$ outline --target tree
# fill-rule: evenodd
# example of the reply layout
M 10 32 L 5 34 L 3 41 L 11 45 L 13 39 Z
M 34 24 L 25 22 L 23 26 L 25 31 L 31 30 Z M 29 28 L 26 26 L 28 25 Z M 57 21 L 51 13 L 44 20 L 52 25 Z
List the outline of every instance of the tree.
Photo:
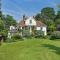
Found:
M 0 17 L 0 33 L 3 29 L 4 31 L 4 24 L 3 19 L 2 21 Z
M 58 5 L 58 9 L 57 14 L 55 20 L 56 27 L 58 25 L 60 25 L 60 5 Z
M 60 11 L 57 11 L 57 14 L 55 19 L 56 19 L 60 18 Z
M 41 14 L 43 21 L 47 26 L 48 31 L 51 32 L 55 31 L 56 29 L 56 28 L 54 20 L 56 16 L 55 13 L 54 9 L 50 7 L 45 7 L 47 8 L 44 8 L 41 10 Z
M 54 21 L 49 19 L 48 21 L 48 18 L 45 22 L 46 26 L 47 24 L 48 31 L 52 32 L 56 30 L 56 27 Z
M 17 22 L 16 21 L 12 16 L 8 15 L 6 17 L 6 25 L 9 29 L 9 26 L 13 25 L 16 26 Z
M 39 12 L 37 15 L 36 13 L 35 19 L 37 20 L 41 20 L 41 14 Z
M 56 25 L 59 25 L 60 23 L 60 18 L 59 18 L 55 20 Z
M 50 19 L 54 20 L 55 16 L 55 12 L 53 8 L 49 7 L 45 7 L 47 8 L 43 8 L 41 11 L 41 15 L 43 19 L 44 17 L 45 21 L 46 19 Z
M 2 12 L 0 10 L 0 20 L 2 17 Z

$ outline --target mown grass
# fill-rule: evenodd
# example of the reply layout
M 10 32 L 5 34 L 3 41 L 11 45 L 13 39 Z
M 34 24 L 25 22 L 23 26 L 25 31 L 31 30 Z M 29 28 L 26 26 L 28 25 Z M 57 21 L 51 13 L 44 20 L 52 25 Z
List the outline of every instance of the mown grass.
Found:
M 11 43 L 3 43 L 0 47 L 0 60 L 60 60 L 60 41 L 54 41 L 46 39 L 25 39 L 24 41 L 20 41 Z

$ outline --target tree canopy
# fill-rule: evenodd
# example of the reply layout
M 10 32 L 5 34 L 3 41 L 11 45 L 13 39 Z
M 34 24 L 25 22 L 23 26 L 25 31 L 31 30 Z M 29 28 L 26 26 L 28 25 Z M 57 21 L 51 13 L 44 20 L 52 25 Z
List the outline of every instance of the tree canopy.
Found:
M 6 15 L 2 15 L 2 19 L 4 23 L 4 27 L 7 29 L 9 29 L 9 28 L 11 25 L 16 26 L 17 24 L 16 20 L 12 17 L 14 16 Z
M 47 8 L 44 8 L 41 10 L 41 14 L 42 18 L 47 19 L 54 19 L 55 17 L 55 13 L 54 9 L 50 7 L 45 7 Z
M 35 18 L 38 20 L 42 20 L 42 22 L 43 22 L 47 25 L 47 29 L 50 31 L 52 31 L 56 30 L 56 27 L 54 19 L 56 18 L 55 12 L 54 8 L 48 7 L 46 7 L 42 9 L 41 12 L 41 13 L 36 14 Z M 58 13 L 58 15 L 59 15 L 59 14 Z M 57 21 L 57 23 L 58 23 L 58 22 Z
M 0 30 L 1 32 L 4 28 L 4 24 L 3 19 L 2 21 L 0 17 Z

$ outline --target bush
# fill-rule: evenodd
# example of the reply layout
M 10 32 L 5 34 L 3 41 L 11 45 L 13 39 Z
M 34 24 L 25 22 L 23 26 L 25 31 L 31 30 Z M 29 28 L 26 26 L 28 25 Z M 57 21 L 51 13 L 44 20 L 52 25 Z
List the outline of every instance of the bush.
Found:
M 44 32 L 40 30 L 35 30 L 35 35 L 36 39 L 38 37 L 44 37 Z
M 7 38 L 7 34 L 8 34 L 7 30 L 4 30 L 0 32 L 0 35 L 4 36 L 3 37 L 4 42 Z
M 60 31 L 56 31 L 52 33 L 50 39 L 52 40 L 56 39 L 60 39 Z
M 16 34 L 13 35 L 12 38 L 15 42 L 15 40 L 20 40 L 21 39 L 22 41 L 22 36 L 20 36 L 20 35 L 16 33 Z
M 50 31 L 48 31 L 47 35 L 51 35 L 53 33 Z
M 23 30 L 23 37 L 30 38 L 32 37 L 32 33 L 31 35 L 29 30 Z

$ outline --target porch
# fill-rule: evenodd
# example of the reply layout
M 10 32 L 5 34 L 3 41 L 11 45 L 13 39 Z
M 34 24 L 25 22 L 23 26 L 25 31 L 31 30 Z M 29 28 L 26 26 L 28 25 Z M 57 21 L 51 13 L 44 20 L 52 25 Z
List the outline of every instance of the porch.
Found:
M 36 26 L 24 26 L 26 27 L 21 27 L 22 30 L 27 30 L 31 33 L 35 33 L 33 32 L 36 30 Z

